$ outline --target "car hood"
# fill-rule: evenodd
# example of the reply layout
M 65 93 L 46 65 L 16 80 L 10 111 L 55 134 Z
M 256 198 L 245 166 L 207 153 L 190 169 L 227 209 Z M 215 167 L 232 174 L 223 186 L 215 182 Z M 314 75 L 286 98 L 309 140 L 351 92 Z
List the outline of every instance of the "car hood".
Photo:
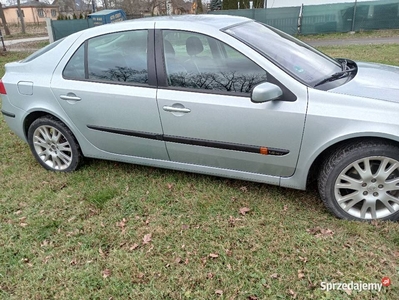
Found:
M 336 88 L 329 90 L 331 92 L 356 96 L 379 99 L 388 101 L 399 102 L 399 67 L 390 66 L 381 64 L 368 63 L 360 62 L 356 62 L 358 68 L 356 76 L 350 81 Z

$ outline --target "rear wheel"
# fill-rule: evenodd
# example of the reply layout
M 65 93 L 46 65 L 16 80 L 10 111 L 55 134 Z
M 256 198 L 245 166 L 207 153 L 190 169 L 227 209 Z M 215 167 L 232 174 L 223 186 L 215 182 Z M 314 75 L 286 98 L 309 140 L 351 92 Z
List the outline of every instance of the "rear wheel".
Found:
M 60 121 L 54 118 L 47 116 L 35 120 L 30 126 L 28 132 L 28 142 L 31 150 L 37 161 L 45 168 L 49 170 L 67 172 L 77 169 L 82 160 L 82 155 L 78 143 L 69 129 Z
M 399 148 L 389 143 L 368 141 L 348 145 L 339 149 L 324 162 L 319 176 L 318 185 L 320 194 L 323 201 L 328 209 L 339 218 L 351 220 L 370 220 L 374 219 L 389 220 L 398 220 L 399 216 Z

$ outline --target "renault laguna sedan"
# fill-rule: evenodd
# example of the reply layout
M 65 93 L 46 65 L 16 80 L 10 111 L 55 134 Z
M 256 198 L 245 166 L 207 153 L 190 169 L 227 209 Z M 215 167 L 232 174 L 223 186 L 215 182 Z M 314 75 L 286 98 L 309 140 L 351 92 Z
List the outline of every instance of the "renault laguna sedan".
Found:
M 150 18 L 102 26 L 75 33 L 40 50 L 22 61 L 7 64 L 0 88 L 3 115 L 11 130 L 27 143 L 37 161 L 47 170 L 67 172 L 77 169 L 85 157 L 97 158 L 247 180 L 304 190 L 311 178 L 317 178 L 320 195 L 327 208 L 339 218 L 357 220 L 398 220 L 399 214 L 399 67 L 357 62 L 346 59 L 333 59 L 280 31 L 246 18 L 229 16 L 196 15 L 189 16 Z

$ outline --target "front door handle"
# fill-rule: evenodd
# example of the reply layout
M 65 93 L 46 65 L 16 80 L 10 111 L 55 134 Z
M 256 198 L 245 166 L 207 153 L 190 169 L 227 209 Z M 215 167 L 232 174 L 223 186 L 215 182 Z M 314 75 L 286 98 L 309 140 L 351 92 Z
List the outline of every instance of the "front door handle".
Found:
M 62 100 L 73 101 L 80 101 L 81 99 L 81 98 L 76 96 L 76 95 L 72 93 L 68 93 L 67 95 L 60 95 L 60 97 Z
M 183 107 L 164 106 L 163 105 L 163 110 L 169 112 L 175 112 L 186 113 L 190 113 L 191 111 L 190 109 Z

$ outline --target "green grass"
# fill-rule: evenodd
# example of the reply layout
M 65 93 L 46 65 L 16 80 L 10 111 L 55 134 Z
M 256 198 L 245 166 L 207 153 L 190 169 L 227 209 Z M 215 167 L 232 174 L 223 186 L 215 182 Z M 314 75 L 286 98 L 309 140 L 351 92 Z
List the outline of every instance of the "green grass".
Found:
M 333 57 L 343 57 L 359 61 L 370 61 L 387 64 L 395 65 L 399 66 L 399 44 L 383 44 L 379 45 L 360 45 L 338 46 L 329 46 L 318 47 L 318 49 Z
M 364 31 L 340 33 L 339 32 L 335 33 L 316 34 L 312 35 L 299 35 L 298 37 L 303 40 L 319 40 L 342 39 L 365 38 L 370 38 L 391 37 L 395 37 L 399 35 L 399 29 L 392 29 L 390 30 L 382 30 Z
M 104 161 L 90 160 L 77 172 L 66 174 L 47 172 L 36 163 L 27 146 L 12 134 L 0 115 L 0 299 L 111 299 L 268 299 L 396 299 L 399 292 L 399 224 L 390 222 L 359 223 L 337 220 L 323 208 L 314 187 L 307 191 L 298 191 L 267 185 Z M 397 58 L 398 49 L 383 45 L 375 55 L 369 53 L 377 46 L 322 48 L 329 54 L 365 60 L 384 61 L 399 65 Z M 383 276 L 391 277 L 392 285 L 381 292 L 351 292 L 337 291 L 325 292 L 320 289 L 320 282 L 380 282 Z M 22 53 L 8 53 L 0 58 L 0 67 L 7 61 L 23 58 Z M 251 209 L 246 215 L 239 214 L 242 207 Z M 146 243 L 142 239 L 149 234 L 152 239 Z

